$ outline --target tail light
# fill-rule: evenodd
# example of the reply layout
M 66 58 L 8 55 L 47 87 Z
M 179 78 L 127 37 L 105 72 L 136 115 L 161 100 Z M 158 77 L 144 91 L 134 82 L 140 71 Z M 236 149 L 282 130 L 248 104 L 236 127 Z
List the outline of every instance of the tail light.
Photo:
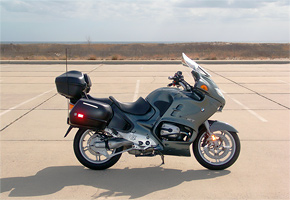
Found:
M 84 118 L 84 114 L 79 113 L 78 112 L 77 117 L 83 119 Z

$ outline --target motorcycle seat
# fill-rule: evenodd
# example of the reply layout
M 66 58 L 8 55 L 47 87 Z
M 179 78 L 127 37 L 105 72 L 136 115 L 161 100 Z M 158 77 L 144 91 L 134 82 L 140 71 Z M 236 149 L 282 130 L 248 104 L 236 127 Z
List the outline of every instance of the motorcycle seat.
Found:
M 88 94 L 88 96 L 87 94 L 88 99 L 101 102 L 111 105 L 113 103 L 112 100 L 111 100 L 108 98 L 98 98 L 92 97 L 92 96 Z
M 144 115 L 149 111 L 151 107 L 149 103 L 141 97 L 136 101 L 135 102 L 125 103 L 119 101 L 114 98 L 114 97 L 111 96 L 109 97 L 118 108 L 124 112 L 135 115 Z

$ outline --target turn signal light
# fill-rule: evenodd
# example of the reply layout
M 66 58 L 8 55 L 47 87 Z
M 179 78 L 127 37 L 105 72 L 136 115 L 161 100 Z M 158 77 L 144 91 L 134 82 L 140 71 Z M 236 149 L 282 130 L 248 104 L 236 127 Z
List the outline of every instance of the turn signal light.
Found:
M 201 85 L 200 88 L 206 91 L 208 91 L 208 87 L 205 85 Z
M 69 106 L 69 110 L 72 110 L 74 106 L 74 104 L 70 103 L 69 104 L 68 108 Z
M 213 134 L 211 137 L 214 142 L 216 139 L 216 138 Z

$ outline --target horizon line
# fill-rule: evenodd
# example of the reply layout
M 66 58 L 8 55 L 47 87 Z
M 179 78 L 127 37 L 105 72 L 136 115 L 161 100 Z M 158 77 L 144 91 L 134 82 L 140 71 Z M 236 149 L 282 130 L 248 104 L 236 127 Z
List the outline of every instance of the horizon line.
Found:
M 94 44 L 128 44 L 139 43 L 166 44 L 185 43 L 282 43 L 280 44 L 285 43 L 285 44 L 290 43 L 290 41 L 0 41 L 1 44 L 89 44 L 87 43 Z

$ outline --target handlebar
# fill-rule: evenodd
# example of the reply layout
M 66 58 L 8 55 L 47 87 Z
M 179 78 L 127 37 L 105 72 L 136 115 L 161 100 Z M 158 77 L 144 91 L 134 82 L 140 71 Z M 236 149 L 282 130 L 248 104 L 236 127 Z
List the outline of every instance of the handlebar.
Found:
M 184 76 L 183 76 L 181 71 L 177 71 L 179 72 L 176 72 L 174 76 L 169 76 L 168 78 L 169 80 L 173 80 L 172 83 L 168 84 L 169 88 L 171 86 L 177 86 L 177 87 L 181 86 L 185 89 L 183 90 L 190 91 L 192 90 L 192 86 L 191 86 L 184 80 Z

